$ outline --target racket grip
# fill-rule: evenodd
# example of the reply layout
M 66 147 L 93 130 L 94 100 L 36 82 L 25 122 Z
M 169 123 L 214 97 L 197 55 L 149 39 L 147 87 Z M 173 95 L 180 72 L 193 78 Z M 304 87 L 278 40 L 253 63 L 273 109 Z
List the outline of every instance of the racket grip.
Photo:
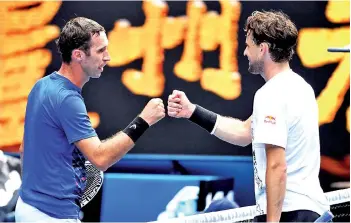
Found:
M 321 215 L 318 219 L 317 218 L 315 222 L 329 222 L 333 219 L 334 215 L 329 211 L 327 211 L 322 214 L 324 215 Z

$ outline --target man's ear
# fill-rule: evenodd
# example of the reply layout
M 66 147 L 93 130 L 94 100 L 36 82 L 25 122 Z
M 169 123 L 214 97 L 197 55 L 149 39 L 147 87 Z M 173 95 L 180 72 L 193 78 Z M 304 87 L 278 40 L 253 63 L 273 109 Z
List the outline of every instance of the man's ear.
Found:
M 74 49 L 72 52 L 72 60 L 74 60 L 78 62 L 81 62 L 84 58 L 85 55 L 84 52 L 78 49 Z
M 265 52 L 269 52 L 269 44 L 265 42 L 261 42 L 263 43 L 260 43 L 260 52 L 265 53 Z

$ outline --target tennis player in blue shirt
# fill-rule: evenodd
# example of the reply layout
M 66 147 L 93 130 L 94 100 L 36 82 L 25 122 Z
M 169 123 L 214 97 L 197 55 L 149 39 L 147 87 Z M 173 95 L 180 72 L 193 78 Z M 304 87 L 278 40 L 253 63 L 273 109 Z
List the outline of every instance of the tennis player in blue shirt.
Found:
M 92 78 L 99 78 L 105 65 L 111 59 L 107 50 L 108 40 L 104 28 L 95 21 L 82 17 L 78 17 L 71 20 L 64 26 L 57 42 L 58 49 L 61 54 L 62 65 L 59 70 L 39 80 L 34 86 L 29 94 L 25 117 L 24 136 L 20 149 L 22 161 L 23 174 L 22 183 L 16 208 L 16 222 L 34 222 L 38 221 L 47 222 L 79 222 L 80 204 L 79 200 L 86 185 L 86 175 L 84 166 L 86 159 L 99 169 L 104 171 L 124 156 L 135 144 L 137 140 L 147 129 L 165 116 L 165 110 L 162 100 L 157 98 L 151 99 L 140 114 L 126 128 L 107 140 L 100 141 L 90 122 L 81 92 L 83 86 Z

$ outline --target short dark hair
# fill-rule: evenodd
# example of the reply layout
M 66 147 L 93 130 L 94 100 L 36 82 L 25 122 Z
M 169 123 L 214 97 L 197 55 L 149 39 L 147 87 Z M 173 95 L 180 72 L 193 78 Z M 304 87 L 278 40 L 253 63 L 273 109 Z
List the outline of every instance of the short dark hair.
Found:
M 271 57 L 274 62 L 285 62 L 291 60 L 294 53 L 294 47 L 296 46 L 298 34 L 297 28 L 287 15 L 282 12 L 274 11 L 254 11 L 252 15 L 248 17 L 245 26 L 245 32 L 253 34 L 253 40 L 257 46 L 263 42 L 268 43 Z
M 98 34 L 102 31 L 105 32 L 105 29 L 101 25 L 94 21 L 90 19 L 82 17 L 77 17 L 72 19 L 66 23 L 61 32 L 59 37 L 56 41 L 56 43 L 58 50 L 61 55 L 62 61 L 65 63 L 70 63 L 71 61 L 72 51 L 75 49 L 80 49 L 84 51 L 89 57 L 91 44 L 90 42 L 91 38 L 94 34 Z

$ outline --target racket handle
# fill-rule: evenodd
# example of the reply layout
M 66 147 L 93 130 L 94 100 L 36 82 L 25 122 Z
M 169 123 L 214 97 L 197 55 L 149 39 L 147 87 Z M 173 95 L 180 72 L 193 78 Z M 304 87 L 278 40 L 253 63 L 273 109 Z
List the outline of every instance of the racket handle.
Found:
M 324 214 L 320 216 L 315 222 L 329 222 L 333 219 L 334 215 L 329 211 L 327 211 L 323 213 Z

